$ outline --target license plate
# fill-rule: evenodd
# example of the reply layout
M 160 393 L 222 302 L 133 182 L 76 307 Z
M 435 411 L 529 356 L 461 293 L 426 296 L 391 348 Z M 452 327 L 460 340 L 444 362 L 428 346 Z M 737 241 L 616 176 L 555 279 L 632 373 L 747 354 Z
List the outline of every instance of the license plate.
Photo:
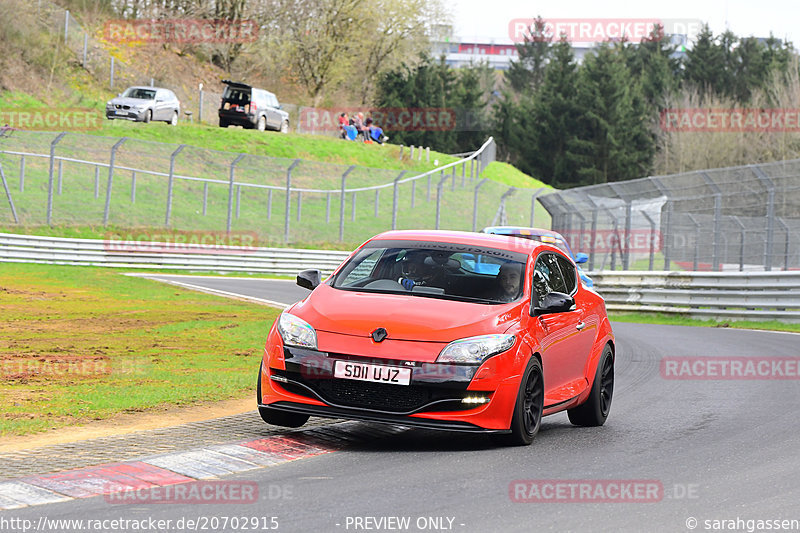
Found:
M 334 373 L 334 377 L 339 378 L 390 384 L 403 385 L 409 385 L 410 383 L 412 368 L 407 368 L 377 365 L 339 360 L 335 362 Z

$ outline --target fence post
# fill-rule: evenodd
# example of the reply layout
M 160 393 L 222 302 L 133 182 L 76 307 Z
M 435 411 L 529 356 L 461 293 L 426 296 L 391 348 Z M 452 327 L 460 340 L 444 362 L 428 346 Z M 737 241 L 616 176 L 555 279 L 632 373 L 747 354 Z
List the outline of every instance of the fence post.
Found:
M 284 224 L 284 242 L 289 243 L 290 221 L 291 195 L 291 174 L 293 170 L 301 161 L 300 159 L 296 159 L 289 167 L 287 170 L 286 185 Z
M 374 212 L 374 216 L 376 219 L 379 215 L 379 195 L 380 189 L 375 189 L 375 199 Z
M 399 198 L 398 197 L 399 192 L 398 183 L 401 178 L 405 175 L 406 171 L 402 171 L 393 181 L 393 196 L 392 219 L 392 223 L 391 228 L 392 230 L 396 229 L 397 225 L 397 219 Z
M 88 34 L 84 32 L 84 42 L 83 46 L 82 63 L 82 68 L 86 68 L 87 59 L 88 47 Z
M 339 237 L 339 241 L 343 241 L 344 231 L 345 197 L 346 189 L 345 191 L 346 181 L 347 175 L 357 167 L 353 164 L 344 172 L 341 178 L 341 189 L 340 204 Z
M 235 218 L 238 219 L 240 218 L 241 192 L 241 185 L 237 183 L 236 188 L 236 203 Z
M 411 196 L 411 208 L 413 209 L 415 206 L 415 194 L 416 184 L 417 180 L 416 179 L 411 182 L 412 183 Z
M 135 169 L 132 173 L 131 197 L 131 204 L 135 203 L 136 189 L 136 172 Z
M 461 166 L 462 166 L 462 177 L 461 184 L 462 188 L 464 188 L 466 184 L 466 164 L 464 161 Z
M 739 226 L 740 232 L 739 260 L 739 271 L 742 272 L 743 271 L 744 261 L 745 237 L 746 233 L 745 230 L 745 226 L 739 219 L 739 217 L 734 215 L 730 218 Z
M 302 198 L 302 191 L 298 191 L 297 202 L 297 209 L 296 220 L 299 221 L 301 220 Z
M 59 196 L 62 194 L 63 172 L 63 160 L 59 158 L 58 163 L 58 176 L 57 193 Z
M 50 151 L 49 173 L 48 194 L 47 210 L 46 217 L 48 227 L 51 223 L 53 202 L 53 184 L 54 178 L 53 174 L 54 172 L 55 150 L 56 144 L 68 133 L 62 132 L 51 142 Z
M 356 206 L 357 192 L 353 190 L 352 194 L 351 215 L 351 221 L 353 222 L 355 221 L 356 213 Z
M 68 39 L 69 21 L 70 14 L 69 10 L 66 10 L 65 13 L 64 37 L 64 43 L 66 44 L 68 43 Z
M 99 196 L 99 183 L 100 165 L 95 165 L 94 191 L 94 197 L 96 200 Z
M 641 213 L 646 219 L 650 225 L 651 230 L 649 239 L 650 243 L 649 256 L 649 266 L 648 270 L 652 271 L 654 267 L 654 262 L 655 244 L 654 239 L 656 222 L 644 211 L 641 211 Z
M 535 207 L 537 198 L 546 188 L 538 188 L 534 193 L 531 198 L 531 208 L 530 223 L 530 227 L 535 227 L 534 221 L 535 219 Z
M 21 156 L 20 165 L 20 172 L 19 177 L 20 175 L 19 188 L 19 192 L 24 192 L 25 167 L 25 155 Z
M 410 161 L 413 161 L 414 157 L 414 145 L 410 145 L 409 149 L 410 151 Z
M 789 257 L 790 229 L 786 223 L 779 217 L 775 217 L 776 222 L 781 226 L 785 233 L 785 238 L 784 261 L 784 268 L 781 270 L 787 271 L 789 263 Z
M 207 181 L 203 183 L 205 184 L 204 185 L 203 208 L 202 213 L 203 216 L 206 216 L 207 212 L 208 189 L 208 183 Z
M 331 193 L 330 191 L 326 193 L 326 224 L 330 224 L 330 215 L 331 197 Z
M 477 231 L 478 204 L 478 196 L 479 190 L 482 185 L 488 181 L 488 179 L 482 179 L 474 188 L 473 213 L 472 232 Z
M 722 237 L 721 232 L 721 218 L 722 192 L 706 172 L 699 172 L 705 182 L 714 193 L 714 225 L 712 263 L 712 271 L 720 271 L 720 242 Z
M 436 215 L 435 218 L 435 229 L 439 230 L 440 224 L 440 219 L 441 199 L 443 191 L 443 183 L 447 178 L 445 174 L 443 169 L 441 172 L 441 177 L 437 185 Z
M 106 196 L 104 211 L 103 225 L 106 226 L 108 222 L 110 208 L 110 204 L 113 182 L 114 165 L 116 153 L 118 149 L 127 139 L 127 137 L 123 137 L 114 144 L 111 149 Z
M 199 87 L 199 97 L 198 118 L 198 123 L 202 123 L 203 119 L 203 91 L 202 84 L 200 84 Z
M 234 191 L 235 167 L 238 162 L 245 157 L 246 154 L 239 154 L 230 165 L 229 174 L 229 193 L 227 215 L 227 220 L 226 229 L 227 233 L 230 233 L 232 224 L 233 211 Z
M 430 203 L 431 197 L 431 175 L 429 172 L 427 175 L 427 190 L 426 201 Z
M 113 90 L 114 82 L 114 81 L 115 59 L 112 55 L 110 61 L 110 88 L 112 88 Z
M 268 220 L 272 219 L 271 218 L 272 205 L 273 195 L 273 189 L 269 188 L 268 191 L 267 213 L 267 215 Z
M 453 191 L 455 190 L 456 182 L 456 170 L 455 165 L 453 165 L 452 170 L 452 174 L 451 179 L 452 177 L 451 187 L 451 191 Z
M 170 223 L 171 214 L 173 197 L 174 175 L 175 161 L 178 155 L 186 146 L 182 144 L 171 154 L 170 161 L 168 182 L 167 201 L 165 220 L 165 227 L 169 227 Z M 207 190 L 207 182 L 205 182 L 203 215 L 205 215 L 205 198 Z
M 426 162 L 430 162 L 430 146 L 426 147 Z
M 0 178 L 2 178 L 2 182 L 7 198 L 9 205 L 11 209 L 15 224 L 19 224 L 19 221 L 13 200 L 9 190 L 3 170 L 2 165 L 0 165 Z
M 756 165 L 750 165 L 750 169 L 755 173 L 757 178 L 764 183 L 767 189 L 768 198 L 767 199 L 767 212 L 766 217 L 767 235 L 764 256 L 765 271 L 770 271 L 771 267 L 773 251 L 775 216 L 775 208 L 774 204 L 775 196 L 775 186 L 772 180 Z

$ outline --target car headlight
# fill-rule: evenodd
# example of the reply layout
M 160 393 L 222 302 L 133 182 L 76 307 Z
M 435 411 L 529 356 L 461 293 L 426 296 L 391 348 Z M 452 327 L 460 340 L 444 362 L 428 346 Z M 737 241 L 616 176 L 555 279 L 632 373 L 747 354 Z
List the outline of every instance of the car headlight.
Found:
M 493 334 L 466 338 L 457 340 L 450 343 L 442 350 L 437 359 L 437 363 L 480 364 L 487 358 L 505 351 L 514 346 L 516 336 L 508 334 Z
M 114 106 L 115 105 L 111 102 L 107 102 L 106 104 L 106 108 L 113 108 Z
M 287 312 L 283 312 L 279 317 L 278 326 L 278 330 L 285 344 L 288 345 L 317 349 L 317 342 L 316 333 L 313 327 L 305 321 Z

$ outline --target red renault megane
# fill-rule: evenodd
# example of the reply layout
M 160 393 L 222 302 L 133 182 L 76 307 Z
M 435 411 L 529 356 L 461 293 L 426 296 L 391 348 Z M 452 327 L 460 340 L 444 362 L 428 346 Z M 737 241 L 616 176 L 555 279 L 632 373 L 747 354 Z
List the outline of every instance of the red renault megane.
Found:
M 614 339 L 602 298 L 579 283 L 574 262 L 556 247 L 541 242 L 500 235 L 439 231 L 392 231 L 378 235 L 359 247 L 324 283 L 316 269 L 299 273 L 297 283 L 313 291 L 308 297 L 285 310 L 269 332 L 257 386 L 259 412 L 266 423 L 291 427 L 302 426 L 311 415 L 366 420 L 438 429 L 489 433 L 504 444 L 529 445 L 539 429 L 542 416 L 566 410 L 573 425 L 601 426 L 609 414 L 614 382 Z

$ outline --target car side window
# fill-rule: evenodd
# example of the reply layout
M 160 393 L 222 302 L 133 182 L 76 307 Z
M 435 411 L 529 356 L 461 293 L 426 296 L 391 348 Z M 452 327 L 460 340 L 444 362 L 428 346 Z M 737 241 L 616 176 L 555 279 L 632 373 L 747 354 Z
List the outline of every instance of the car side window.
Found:
M 537 259 L 534 270 L 533 281 L 533 292 L 537 306 L 542 306 L 546 295 L 552 292 L 568 293 L 567 288 L 560 269 L 558 265 L 558 259 L 556 255 L 552 253 L 542 253 Z
M 576 287 L 577 283 L 575 266 L 568 260 L 561 256 L 557 256 L 558 264 L 560 268 L 565 285 L 566 290 L 564 292 L 567 294 L 572 294 Z

